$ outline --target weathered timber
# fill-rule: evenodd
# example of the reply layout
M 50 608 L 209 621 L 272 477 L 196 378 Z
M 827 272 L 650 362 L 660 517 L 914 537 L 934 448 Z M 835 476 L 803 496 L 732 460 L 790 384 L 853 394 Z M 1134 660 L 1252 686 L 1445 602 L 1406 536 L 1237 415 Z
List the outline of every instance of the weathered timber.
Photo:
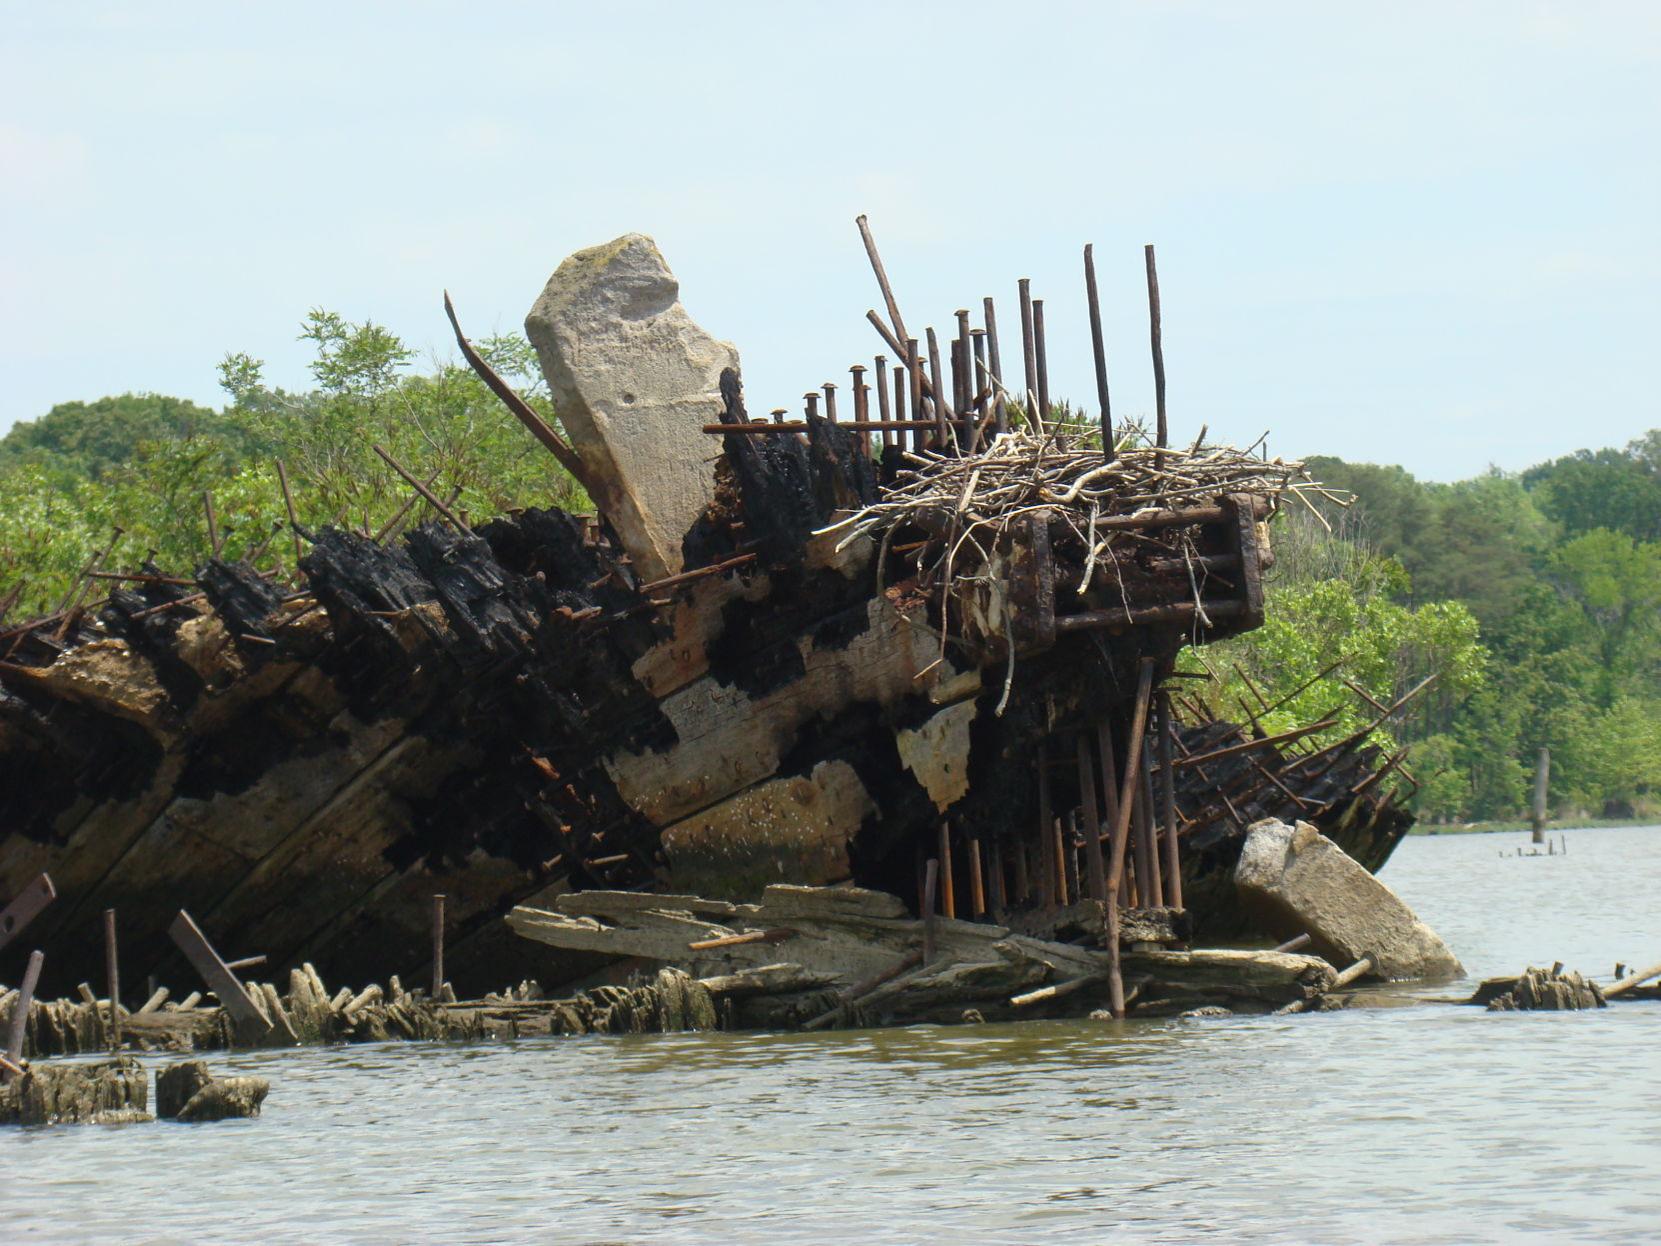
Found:
M 474 994 L 503 975 L 575 982 L 597 970 L 625 934 L 642 948 L 753 936 L 761 908 L 779 930 L 844 920 L 910 922 L 931 858 L 944 911 L 928 988 L 948 1008 L 955 976 L 1017 979 L 1034 971 L 1021 957 L 963 961 L 959 924 L 1051 936 L 1083 843 L 1087 871 L 1100 834 L 1062 843 L 1087 806 L 1113 828 L 1131 814 L 1140 749 L 1118 770 L 1052 774 L 1031 764 L 1068 737 L 1134 739 L 1146 716 L 1130 690 L 1160 684 L 1183 646 L 1233 635 L 1261 619 L 1262 526 L 1300 469 L 1220 446 L 1088 448 L 1067 425 L 1009 429 L 990 301 L 985 336 L 957 316 L 953 396 L 935 345 L 925 361 L 886 290 L 897 397 L 874 427 L 919 435 L 874 454 L 860 373 L 854 372 L 854 420 L 756 424 L 746 412 L 735 352 L 695 331 L 650 240 L 631 237 L 573 258 L 532 313 L 543 361 L 561 398 L 561 434 L 489 372 L 453 321 L 461 347 L 517 420 L 579 475 L 601 512 L 593 519 L 533 508 L 485 522 L 457 513 L 422 473 L 402 470 L 441 517 L 383 542 L 333 526 L 309 532 L 297 579 L 285 584 L 205 547 L 200 567 L 111 569 L 109 602 L 6 631 L 0 690 L 0 894 L 14 894 L 48 869 L 62 897 L 30 925 L 60 992 L 96 972 L 98 912 L 119 907 L 129 981 L 183 971 L 167 927 L 186 908 L 235 949 L 259 948 L 278 978 L 314 963 L 336 980 L 366 981 L 389 970 Z M 1249 818 L 1296 813 L 1376 869 L 1408 824 L 1361 736 L 1314 754 L 1199 714 L 1160 732 L 1156 787 L 1166 897 L 1189 906 L 1182 922 L 1139 931 L 1129 907 L 1106 920 L 1109 950 L 1244 927 L 1228 878 Z M 628 925 L 561 906 L 584 891 L 694 892 L 709 897 Z M 261 1042 L 327 1030 L 321 986 L 282 998 L 256 983 L 245 994 L 272 1029 Z M 789 915 L 777 881 L 883 893 L 893 913 Z M 517 905 L 552 913 L 575 934 L 558 957 L 515 934 L 502 917 Z M 1035 323 L 1026 405 L 1046 399 L 1047 365 Z M 181 1011 L 162 1006 L 103 1030 L 150 1026 Z M 880 950 L 888 963 L 913 951 L 895 929 Z M 0 975 L 22 969 L 17 943 L 0 951 Z M 887 1008 L 891 983 L 851 1013 Z M 430 905 L 447 895 L 440 942 Z

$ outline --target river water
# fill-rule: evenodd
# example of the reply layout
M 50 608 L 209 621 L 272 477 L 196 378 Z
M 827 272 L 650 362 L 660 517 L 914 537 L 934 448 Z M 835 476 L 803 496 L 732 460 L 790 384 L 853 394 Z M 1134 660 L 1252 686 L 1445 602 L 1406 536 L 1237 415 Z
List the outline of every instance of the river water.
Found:
M 1280 1018 L 1044 1023 L 796 1035 L 595 1037 L 445 1047 L 394 1045 L 211 1056 L 216 1069 L 269 1076 L 274 1086 L 261 1120 L 197 1126 L 58 1127 L 0 1134 L 0 1241 L 337 1242 L 1099 1243 L 1143 1240 L 1281 1242 L 1655 1241 L 1661 1238 L 1661 1005 L 1628 1002 L 1597 1013 L 1496 1014 L 1439 1004 Z M 1410 838 L 1382 876 L 1453 945 L 1474 978 L 1556 961 L 1607 978 L 1616 960 L 1645 964 L 1661 959 L 1661 827 L 1569 832 L 1566 857 L 1515 858 L 1526 833 Z

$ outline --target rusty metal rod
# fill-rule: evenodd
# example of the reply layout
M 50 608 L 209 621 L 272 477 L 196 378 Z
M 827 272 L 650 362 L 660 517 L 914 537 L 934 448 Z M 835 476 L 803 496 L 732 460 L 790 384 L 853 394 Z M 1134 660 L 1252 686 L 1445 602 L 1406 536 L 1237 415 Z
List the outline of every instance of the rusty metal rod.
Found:
M 903 355 L 896 363 L 892 377 L 894 402 L 893 413 L 894 428 L 901 430 L 895 433 L 895 444 L 904 446 L 906 439 L 902 426 L 907 416 L 907 395 L 909 391 L 909 376 Z
M 734 425 L 711 424 L 702 426 L 703 433 L 711 435 L 726 434 L 754 436 L 805 431 L 810 426 L 804 421 L 786 421 L 776 423 L 750 423 Z M 933 418 L 921 420 L 898 420 L 885 422 L 869 420 L 839 422 L 838 427 L 852 431 L 874 431 L 885 428 L 894 429 L 935 429 L 938 422 Z M 901 375 L 896 369 L 896 380 Z
M 921 421 L 924 414 L 923 399 L 924 378 L 919 340 L 913 337 L 906 340 L 906 353 L 910 409 L 914 418 L 910 423 L 913 430 L 912 449 L 919 452 L 924 448 L 926 441 L 923 430 L 927 425 Z M 943 869 L 950 863 L 943 860 Z
M 395 514 L 372 535 L 371 540 L 379 544 L 398 527 L 420 499 L 420 495 L 413 495 L 406 500 Z M 429 489 L 436 483 L 441 471 L 430 476 L 426 483 Z
M 994 299 L 988 296 L 983 299 L 983 314 L 987 337 L 988 359 L 991 376 L 997 383 L 994 387 L 995 430 L 1000 434 L 1007 431 L 1007 412 L 1000 352 L 996 324 Z
M 1022 326 L 1025 389 L 1022 396 L 1022 404 L 1027 410 L 1029 424 L 1035 432 L 1042 432 L 1043 426 L 1042 416 L 1036 411 L 1038 386 L 1033 311 L 1029 278 L 1019 278 L 1018 285 Z
M 1168 435 L 1165 368 L 1163 355 L 1161 309 L 1154 245 L 1150 243 L 1144 247 L 1149 305 L 1151 347 L 1156 396 L 1157 446 L 1162 449 L 1168 446 Z M 1156 471 L 1162 467 L 1162 458 L 1156 458 Z
M 1282 743 L 1287 743 L 1328 728 L 1336 724 L 1337 718 L 1329 718 L 1275 735 L 1251 740 L 1203 754 L 1185 757 L 1174 761 L 1174 768 L 1180 769 L 1190 766 L 1198 766 L 1225 757 L 1269 747 Z
M 444 307 L 460 351 L 475 373 L 521 423 L 589 493 L 598 502 L 599 496 L 582 462 L 573 449 L 478 353 L 462 331 L 449 295 L 444 291 Z
M 470 537 L 474 535 L 470 527 L 460 519 L 421 482 L 380 445 L 372 445 L 374 452 L 396 472 L 447 520 L 461 532 Z
M 1104 461 L 1111 462 L 1117 457 L 1112 422 L 1103 329 L 1093 255 L 1093 243 L 1084 246 L 1084 264 L 1087 294 Z
M 1050 413 L 1050 401 L 1047 368 L 1047 351 L 1044 312 L 1044 301 L 1040 299 L 1033 299 L 1032 309 L 1038 403 L 1043 419 L 1047 421 Z
M 971 442 L 971 450 L 978 449 L 982 438 L 982 430 L 988 425 L 989 406 L 995 402 L 997 387 L 988 380 L 986 330 L 978 328 L 971 329 L 973 363 L 970 371 L 974 381 L 974 432 Z
M 947 919 L 955 919 L 956 912 L 951 845 L 950 823 L 943 819 L 939 826 L 939 855 L 941 878 L 941 892 L 942 912 Z
M 1098 610 L 1056 616 L 1054 623 L 1057 632 L 1104 630 L 1159 623 L 1184 622 L 1196 618 L 1198 608 L 1193 601 L 1155 606 Z M 1204 602 L 1206 615 L 1213 620 L 1236 617 L 1244 613 L 1244 605 L 1238 601 Z
M 891 286 L 865 215 L 861 214 L 855 220 L 886 306 L 896 335 L 902 339 L 908 336 Z
M 874 357 L 874 388 L 877 394 L 878 410 L 878 418 L 883 446 L 892 445 L 892 433 L 889 426 L 893 418 L 887 379 L 887 361 L 886 356 L 879 354 Z
M 925 330 L 929 352 L 929 365 L 933 394 L 933 413 L 936 423 L 936 437 L 939 448 L 943 451 L 948 447 L 948 435 L 947 422 L 953 414 L 949 403 L 944 396 L 946 392 L 943 381 L 943 368 L 937 336 L 932 326 Z
M 874 310 L 868 310 L 867 317 L 888 345 L 901 360 L 909 360 L 910 353 L 897 337 L 889 330 Z M 935 394 L 933 383 L 926 374 L 919 378 L 923 394 L 932 398 Z M 920 408 L 920 403 L 913 402 L 912 406 L 914 411 Z M 909 342 L 914 339 L 905 339 Z
M 1155 663 L 1152 657 L 1143 657 L 1140 663 L 1137 691 L 1125 753 L 1126 763 L 1121 782 L 1118 815 L 1114 828 L 1108 886 L 1110 891 L 1116 891 L 1123 878 L 1130 820 L 1134 799 L 1151 694 Z

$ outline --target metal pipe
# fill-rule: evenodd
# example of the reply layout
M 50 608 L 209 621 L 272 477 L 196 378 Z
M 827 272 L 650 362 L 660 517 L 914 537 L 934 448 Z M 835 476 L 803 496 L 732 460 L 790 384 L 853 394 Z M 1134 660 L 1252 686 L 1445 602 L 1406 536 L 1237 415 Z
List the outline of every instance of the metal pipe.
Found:
M 949 919 L 955 919 L 956 915 L 950 828 L 948 820 L 941 820 L 939 827 L 939 854 L 941 881 L 941 898 L 943 915 Z
M 973 349 L 973 364 L 972 368 L 974 408 L 974 432 L 971 441 L 971 449 L 977 449 L 982 438 L 982 431 L 986 425 L 995 390 L 988 373 L 986 359 L 986 330 L 979 328 L 970 330 Z
M 993 388 L 993 399 L 995 414 L 994 427 L 999 434 L 1007 431 L 1007 413 L 993 298 L 988 296 L 983 299 L 983 312 L 986 329 L 990 370 L 991 376 L 997 383 Z
M 1154 244 L 1145 244 L 1145 262 L 1149 303 L 1150 335 L 1156 395 L 1157 446 L 1162 449 L 1168 447 L 1168 433 L 1166 399 L 1166 384 L 1162 344 L 1161 307 Z M 1156 459 L 1156 471 L 1162 460 Z
M 923 417 L 922 390 L 923 384 L 922 363 L 918 338 L 906 338 L 910 409 L 919 422 Z M 920 451 L 925 447 L 926 441 L 922 428 L 916 426 L 913 431 L 913 451 Z M 950 863 L 943 860 L 943 867 Z
M 948 445 L 947 423 L 952 414 L 943 396 L 946 392 L 943 381 L 943 370 L 938 341 L 935 331 L 932 326 L 926 329 L 929 352 L 929 363 L 934 399 L 933 413 L 936 423 L 936 435 L 939 449 L 943 454 Z
M 1034 299 L 1032 308 L 1035 346 L 1035 359 L 1037 374 L 1037 389 L 1039 409 L 1043 417 L 1047 422 L 1051 410 L 1050 405 L 1047 369 L 1047 355 L 1043 299 Z
M 1103 331 L 1093 253 L 1093 244 L 1087 244 L 1084 249 L 1084 263 L 1099 411 L 1103 447 L 1104 461 L 1111 462 L 1117 456 L 1113 432 Z
M 1027 410 L 1029 426 L 1036 432 L 1042 432 L 1042 418 L 1037 415 L 1037 392 L 1038 386 L 1032 300 L 1030 292 L 1030 278 L 1021 278 L 1018 282 L 1022 327 L 1025 386 L 1022 396 L 1022 405 Z
M 887 385 L 887 361 L 885 356 L 878 354 L 874 360 L 875 382 L 874 388 L 877 392 L 879 420 L 884 427 L 881 429 L 882 443 L 884 447 L 892 444 L 892 431 L 885 426 L 892 420 L 890 397 Z

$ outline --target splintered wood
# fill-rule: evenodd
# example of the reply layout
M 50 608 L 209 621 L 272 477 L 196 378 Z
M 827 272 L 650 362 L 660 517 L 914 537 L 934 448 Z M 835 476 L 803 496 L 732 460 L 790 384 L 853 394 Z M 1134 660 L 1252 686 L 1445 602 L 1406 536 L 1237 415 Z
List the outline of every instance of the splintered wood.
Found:
M 552 909 L 517 907 L 507 919 L 520 936 L 560 949 L 608 953 L 682 968 L 707 984 L 743 991 L 742 1023 L 769 1026 L 957 1021 L 971 1007 L 987 1019 L 1084 1011 L 1106 1003 L 1114 958 L 1107 949 L 1036 938 L 990 922 L 912 918 L 892 895 L 855 888 L 808 888 L 778 884 L 767 888 L 760 903 L 717 905 L 690 897 L 591 892 L 557 898 Z M 1335 971 L 1320 958 L 1283 953 L 1221 950 L 1171 950 L 1141 942 L 1123 957 L 1124 972 L 1141 982 L 1146 1012 L 1178 1011 L 1225 1000 L 1236 1009 L 1265 1011 L 1330 990 Z M 1149 938 L 1172 934 L 1168 916 L 1130 922 Z M 1096 910 L 1095 934 L 1104 936 L 1103 917 Z

